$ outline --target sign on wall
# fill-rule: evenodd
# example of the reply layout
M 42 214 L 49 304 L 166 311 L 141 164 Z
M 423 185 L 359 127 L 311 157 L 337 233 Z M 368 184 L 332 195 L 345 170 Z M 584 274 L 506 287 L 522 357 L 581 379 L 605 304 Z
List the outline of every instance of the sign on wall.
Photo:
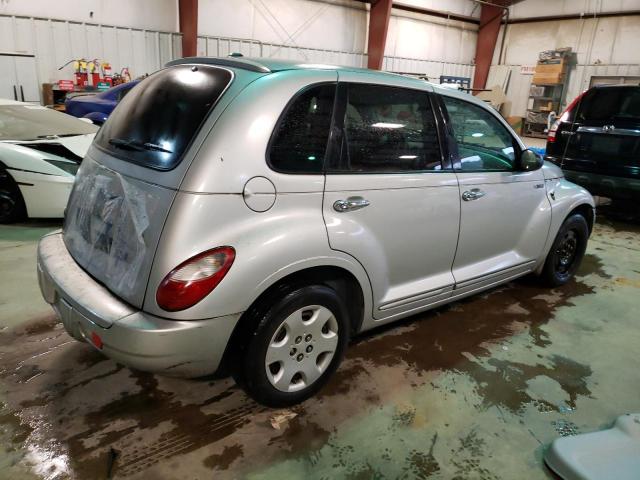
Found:
M 71 80 L 59 80 L 58 83 L 58 88 L 59 90 L 68 91 L 73 91 L 74 89 L 74 82 Z
M 520 69 L 520 73 L 524 75 L 533 75 L 535 72 L 535 65 L 531 66 L 521 65 Z

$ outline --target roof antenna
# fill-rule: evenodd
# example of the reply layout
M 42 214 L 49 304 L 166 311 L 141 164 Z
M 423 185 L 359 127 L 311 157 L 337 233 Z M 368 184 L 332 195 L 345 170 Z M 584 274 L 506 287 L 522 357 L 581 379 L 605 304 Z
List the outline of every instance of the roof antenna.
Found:
M 243 54 L 239 52 L 232 52 L 227 55 L 230 57 L 243 57 Z

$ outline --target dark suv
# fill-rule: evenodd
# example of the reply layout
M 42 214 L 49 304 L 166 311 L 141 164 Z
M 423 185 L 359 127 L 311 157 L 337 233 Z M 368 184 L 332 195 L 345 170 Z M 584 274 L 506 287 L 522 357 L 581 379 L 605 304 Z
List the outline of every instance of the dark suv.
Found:
M 633 206 L 640 198 L 640 85 L 603 85 L 591 88 L 575 99 L 550 130 L 547 143 L 545 159 L 557 164 L 562 168 L 567 179 L 588 189 L 592 194 L 608 197 L 616 200 L 631 201 Z

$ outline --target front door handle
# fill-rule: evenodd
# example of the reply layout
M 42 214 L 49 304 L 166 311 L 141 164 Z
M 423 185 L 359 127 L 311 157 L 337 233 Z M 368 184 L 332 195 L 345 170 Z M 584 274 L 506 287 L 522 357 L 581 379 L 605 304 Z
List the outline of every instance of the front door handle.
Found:
M 465 191 L 462 195 L 462 199 L 465 201 L 469 201 L 476 200 L 486 195 L 486 193 L 478 188 L 475 188 L 468 191 Z
M 335 211 L 340 212 L 344 212 L 357 210 L 365 207 L 369 206 L 371 202 L 361 197 L 350 197 L 345 200 L 338 200 L 334 202 L 333 207 Z

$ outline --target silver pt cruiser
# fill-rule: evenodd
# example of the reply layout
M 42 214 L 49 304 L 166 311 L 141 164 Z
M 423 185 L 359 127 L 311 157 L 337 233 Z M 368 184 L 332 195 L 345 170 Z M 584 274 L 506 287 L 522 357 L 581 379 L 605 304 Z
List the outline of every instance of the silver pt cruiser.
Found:
M 579 267 L 594 220 L 594 204 L 589 192 L 565 180 L 560 168 L 544 163 L 526 147 L 497 113 L 471 96 L 411 78 L 366 70 L 233 58 L 187 58 L 172 62 L 139 84 L 122 101 L 99 132 L 78 173 L 62 230 L 43 237 L 38 248 L 38 274 L 43 297 L 53 306 L 70 335 L 119 362 L 141 370 L 193 377 L 210 374 L 227 364 L 239 383 L 258 401 L 271 406 L 291 405 L 315 394 L 337 368 L 351 335 L 450 302 L 535 271 L 550 286 L 564 285 Z

